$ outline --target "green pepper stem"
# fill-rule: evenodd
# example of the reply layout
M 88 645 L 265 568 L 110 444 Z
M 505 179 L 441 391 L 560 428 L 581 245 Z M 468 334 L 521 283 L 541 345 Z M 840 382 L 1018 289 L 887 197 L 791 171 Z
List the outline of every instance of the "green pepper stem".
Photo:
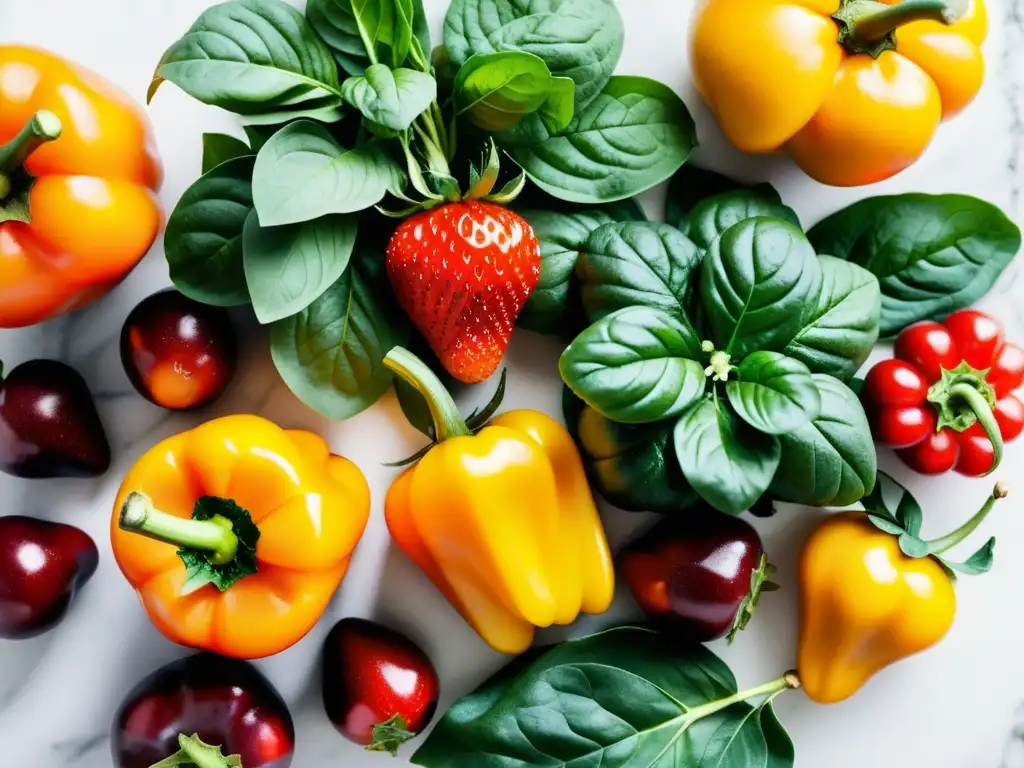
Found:
M 181 547 L 202 550 L 210 552 L 209 561 L 215 565 L 223 565 L 232 561 L 237 553 L 239 542 L 231 521 L 218 514 L 208 520 L 188 519 L 170 515 L 156 508 L 149 497 L 139 492 L 131 492 L 121 507 L 118 526 L 123 530 L 140 534 L 161 542 Z
M 450 438 L 471 434 L 456 404 L 444 385 L 431 369 L 415 355 L 402 347 L 395 347 L 385 357 L 384 364 L 387 368 L 400 377 L 422 395 L 427 404 L 433 421 L 438 443 Z
M 900 27 L 916 21 L 930 20 L 949 25 L 958 22 L 970 9 L 970 0 L 904 0 L 892 5 L 874 0 L 845 0 L 840 9 L 833 17 L 841 26 L 839 41 L 852 53 L 866 53 L 876 58 L 884 51 L 896 49 L 895 31 Z
M 738 703 L 765 696 L 773 698 L 783 691 L 800 688 L 801 684 L 797 671 L 790 671 L 778 679 L 754 688 L 739 692 L 731 696 L 692 708 L 686 714 L 687 720 L 692 723 L 708 717 Z
M 1005 484 L 997 482 L 990 496 L 979 511 L 970 519 L 957 529 L 943 537 L 927 542 L 929 554 L 934 555 L 943 554 L 961 542 L 977 529 L 991 511 L 996 501 L 1008 496 L 1009 490 Z
M 959 383 L 949 389 L 949 398 L 961 398 L 973 412 L 993 447 L 993 463 L 986 475 L 991 474 L 1001 463 L 1004 447 L 1004 443 L 1000 429 L 993 410 L 985 396 L 974 386 L 968 383 Z
M 37 111 L 16 136 L 7 143 L 0 147 L 0 200 L 5 199 L 13 187 L 11 176 L 21 168 L 34 151 L 44 144 L 59 138 L 62 131 L 62 123 L 56 114 L 47 110 Z

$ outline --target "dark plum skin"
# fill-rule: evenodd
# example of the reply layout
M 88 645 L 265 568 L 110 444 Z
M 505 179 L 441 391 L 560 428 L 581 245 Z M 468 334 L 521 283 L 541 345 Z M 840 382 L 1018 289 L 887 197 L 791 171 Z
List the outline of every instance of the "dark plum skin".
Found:
M 24 516 L 0 516 L 0 637 L 15 640 L 31 638 L 52 629 L 64 618 L 78 591 L 93 576 L 98 564 L 98 551 L 94 542 L 87 534 L 75 527 Z
M 0 384 L 0 471 L 19 477 L 33 479 L 65 477 L 98 477 L 106 472 L 111 462 L 110 446 L 87 384 L 78 372 L 64 363 L 50 360 L 32 360 L 14 368 Z
M 192 410 L 209 404 L 221 395 L 234 375 L 237 361 L 237 338 L 227 310 L 193 301 L 173 288 L 152 295 L 140 302 L 129 315 L 122 329 L 120 344 L 122 363 L 132 384 L 140 394 L 158 406 L 173 410 Z
M 294 725 L 286 704 L 268 680 L 250 663 L 209 653 L 200 653 L 165 665 L 141 681 L 124 699 L 114 719 L 112 729 L 112 755 L 115 768 L 147 768 L 179 751 L 178 734 L 197 734 L 205 743 L 222 746 L 223 755 L 240 755 L 244 768 L 289 768 L 292 763 L 295 739 Z
M 619 570 L 640 606 L 651 619 L 668 626 L 689 640 L 707 642 L 723 637 L 730 632 L 743 602 L 751 592 L 753 572 L 760 567 L 763 552 L 762 543 L 756 531 L 741 519 L 723 514 L 709 508 L 699 507 L 662 520 L 643 536 L 628 545 L 619 556 Z

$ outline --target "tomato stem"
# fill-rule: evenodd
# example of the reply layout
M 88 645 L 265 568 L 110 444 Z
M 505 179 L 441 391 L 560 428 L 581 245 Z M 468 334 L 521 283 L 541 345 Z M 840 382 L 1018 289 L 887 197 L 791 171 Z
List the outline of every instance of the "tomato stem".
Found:
M 444 385 L 432 370 L 415 355 L 402 347 L 395 347 L 385 356 L 384 365 L 390 370 L 409 384 L 422 395 L 428 406 L 433 421 L 438 443 L 453 437 L 469 435 L 470 432 L 456 404 Z
M 902 25 L 921 20 L 931 20 L 950 25 L 960 20 L 970 8 L 970 0 L 907 0 L 891 5 L 873 0 L 845 0 L 833 18 L 840 26 L 839 42 L 852 54 L 865 53 L 877 59 L 884 51 L 896 49 L 896 30 Z
M 218 514 L 208 520 L 198 520 L 174 516 L 157 509 L 149 497 L 139 492 L 131 492 L 121 507 L 118 526 L 123 530 L 138 533 L 167 544 L 210 552 L 208 559 L 212 565 L 223 565 L 232 561 L 237 554 L 239 542 L 231 521 Z
M 937 555 L 944 553 L 961 542 L 977 529 L 991 511 L 996 501 L 1009 495 L 1009 488 L 1004 483 L 997 483 L 989 497 L 979 511 L 960 527 L 943 537 L 926 542 L 928 546 L 928 554 Z
M 0 147 L 0 202 L 9 195 L 13 187 L 12 177 L 24 164 L 34 151 L 46 143 L 58 139 L 62 131 L 62 123 L 56 114 L 47 110 L 37 111 L 16 136 L 7 143 Z

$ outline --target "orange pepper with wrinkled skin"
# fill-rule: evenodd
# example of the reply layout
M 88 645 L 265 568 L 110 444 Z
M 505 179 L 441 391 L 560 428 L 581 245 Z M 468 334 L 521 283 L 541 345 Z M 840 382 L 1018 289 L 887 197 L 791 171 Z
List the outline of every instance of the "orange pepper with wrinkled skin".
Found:
M 878 182 L 901 172 L 919 159 L 931 141 L 939 123 L 959 113 L 975 98 L 982 84 L 985 66 L 980 46 L 987 36 L 988 20 L 984 0 L 788 0 L 703 0 L 694 17 L 691 40 L 691 64 L 695 82 L 730 141 L 742 151 L 753 153 L 787 152 L 812 178 L 834 186 L 856 186 Z
M 273 655 L 293 645 L 315 625 L 340 584 L 369 517 L 370 491 L 360 470 L 347 459 L 330 454 L 324 439 L 310 432 L 285 430 L 259 416 L 241 415 L 218 419 L 163 441 L 143 456 L 126 476 L 115 503 L 111 526 L 111 543 L 116 560 L 156 627 L 174 642 L 245 660 Z M 207 497 L 215 497 L 213 511 L 223 512 L 225 499 L 241 508 L 258 531 L 252 568 L 245 568 L 245 542 L 249 524 L 228 518 L 192 519 Z M 193 579 L 178 548 L 185 548 L 202 571 Z M 227 584 L 204 583 L 211 572 L 241 576 Z
M 163 175 L 150 122 L 141 108 L 117 87 L 84 68 L 42 50 L 18 45 L 0 45 L 0 328 L 28 326 L 81 307 L 102 296 L 124 278 L 147 253 L 161 229 L 163 215 L 156 195 Z

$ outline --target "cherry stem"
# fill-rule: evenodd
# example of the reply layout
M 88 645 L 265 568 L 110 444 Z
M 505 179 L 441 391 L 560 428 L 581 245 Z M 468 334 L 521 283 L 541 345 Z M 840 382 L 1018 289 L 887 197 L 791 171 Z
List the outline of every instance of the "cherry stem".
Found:
M 56 114 L 47 110 L 37 111 L 16 136 L 7 143 L 0 147 L 0 200 L 6 198 L 10 193 L 13 186 L 12 175 L 21 168 L 35 150 L 44 144 L 59 138 L 62 131 L 62 123 Z
M 850 4 L 847 18 L 850 38 L 865 45 L 882 40 L 902 26 L 909 23 L 922 20 L 932 20 L 948 25 L 959 21 L 969 9 L 969 0 L 907 0 L 891 5 L 871 0 L 856 0 Z
M 1004 483 L 997 483 L 990 496 L 979 511 L 960 527 L 945 536 L 927 542 L 929 554 L 936 555 L 944 553 L 961 542 L 977 529 L 989 514 L 997 500 L 1005 498 L 1009 495 L 1009 489 Z
M 1003 438 L 993 410 L 985 396 L 973 385 L 966 383 L 959 383 L 950 388 L 949 393 L 950 398 L 961 398 L 974 414 L 993 447 L 993 460 L 991 468 L 984 474 L 989 475 L 1001 464 L 1004 446 Z
M 395 347 L 385 357 L 384 364 L 387 368 L 400 377 L 422 395 L 428 406 L 434 425 L 438 443 L 450 438 L 469 435 L 470 432 L 456 404 L 444 385 L 432 370 L 415 355 L 402 347 Z
M 214 565 L 223 565 L 232 561 L 237 553 L 239 542 L 231 521 L 218 514 L 207 520 L 198 520 L 174 516 L 157 509 L 149 497 L 139 492 L 131 492 L 121 507 L 118 526 L 123 530 L 140 534 L 155 540 L 180 547 L 201 550 L 210 552 L 209 562 Z

